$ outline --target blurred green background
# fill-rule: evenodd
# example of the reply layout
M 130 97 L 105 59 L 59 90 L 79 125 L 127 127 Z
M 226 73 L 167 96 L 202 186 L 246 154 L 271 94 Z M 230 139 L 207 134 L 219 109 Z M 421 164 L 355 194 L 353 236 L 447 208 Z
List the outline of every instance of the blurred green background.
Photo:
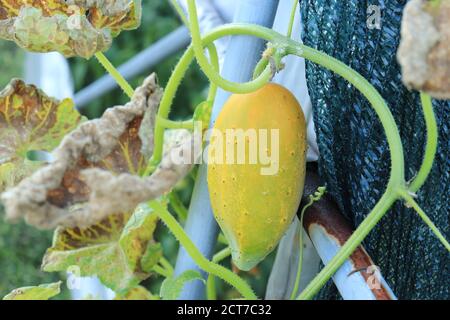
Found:
M 24 224 L 8 225 L 0 218 L 0 298 L 16 287 L 26 286 L 55 281 L 65 278 L 63 274 L 48 274 L 40 271 L 41 259 L 47 247 L 51 245 L 52 232 L 41 232 Z M 123 32 L 113 43 L 112 47 L 105 54 L 116 67 L 122 64 L 168 33 L 180 26 L 180 22 L 167 1 L 143 1 L 143 14 L 141 27 L 133 31 Z M 196 105 L 205 98 L 209 83 L 194 62 L 178 92 L 171 115 L 172 119 L 185 119 L 191 115 Z M 3 88 L 14 77 L 22 77 L 25 52 L 19 48 L 12 42 L 0 41 L 0 87 Z M 76 92 L 105 74 L 104 70 L 95 59 L 88 60 L 72 57 L 69 61 L 73 76 Z M 126 103 L 128 99 L 120 89 L 116 90 L 93 102 L 82 112 L 91 119 L 101 116 L 105 109 L 109 107 Z M 138 86 L 149 72 L 153 71 L 157 73 L 161 86 L 165 86 L 182 52 L 161 62 L 154 70 L 147 71 L 130 82 L 134 87 Z M 274 253 L 257 269 L 243 275 L 248 279 L 259 296 L 263 296 Z M 165 254 L 174 265 L 178 248 L 177 243 L 164 226 L 159 226 L 156 237 L 163 245 Z M 187 207 L 193 186 L 193 179 L 187 179 L 184 183 L 178 187 L 178 193 Z M 224 298 L 238 297 L 237 293 L 217 280 L 219 297 Z M 162 279 L 151 278 L 143 283 L 154 293 L 158 293 L 158 288 Z M 70 298 L 67 289 L 58 298 Z M 229 259 L 223 264 L 231 268 Z M 218 246 L 218 250 L 224 247 Z

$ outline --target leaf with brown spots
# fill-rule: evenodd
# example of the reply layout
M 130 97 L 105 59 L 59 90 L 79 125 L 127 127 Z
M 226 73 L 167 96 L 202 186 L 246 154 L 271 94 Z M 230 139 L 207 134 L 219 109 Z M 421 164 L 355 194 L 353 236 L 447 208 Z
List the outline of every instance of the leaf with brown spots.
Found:
M 89 168 L 96 168 L 109 171 L 115 175 L 122 173 L 130 173 L 136 175 L 142 174 L 142 172 L 145 168 L 146 164 L 146 160 L 140 150 L 142 144 L 138 133 L 143 117 L 139 115 L 129 123 L 126 129 L 119 138 L 116 146 L 109 155 L 99 161 L 89 161 L 84 157 L 80 158 L 77 165 L 73 168 L 68 170 L 64 175 L 61 185 L 57 188 L 48 191 L 47 196 L 48 201 L 54 205 L 62 208 L 85 202 L 88 200 L 91 192 L 80 174 L 82 170 Z
M 130 30 L 138 27 L 141 19 L 141 0 L 68 0 L 64 1 L 54 0 L 0 0 L 0 38 L 14 41 L 20 46 L 30 51 L 43 52 L 57 51 L 67 56 L 80 56 L 88 59 L 98 51 L 105 51 L 111 46 L 112 37 L 116 36 L 123 30 Z
M 116 295 L 115 299 L 113 300 L 158 300 L 158 297 L 154 295 L 145 288 L 141 286 L 137 286 L 137 287 L 130 289 L 126 294 L 122 295 Z
M 37 286 L 17 288 L 3 298 L 3 300 L 47 300 L 59 294 L 60 292 L 60 288 L 61 282 L 55 282 L 57 283 L 44 284 Z
M 77 127 L 83 119 L 74 107 L 72 100 L 66 99 L 60 102 L 47 96 L 44 92 L 31 85 L 26 85 L 22 80 L 12 80 L 8 86 L 0 93 L 0 193 L 10 187 L 14 186 L 24 178 L 42 166 L 43 162 L 32 161 L 27 158 L 30 151 L 43 151 L 50 152 L 58 146 L 64 136 Z
M 156 257 L 161 257 L 161 247 L 158 251 L 154 250 L 155 246 L 153 235 L 158 219 L 148 206 L 140 205 L 132 215 L 124 214 L 110 215 L 99 223 L 88 228 L 75 228 L 69 229 L 57 228 L 52 247 L 47 250 L 43 260 L 42 269 L 48 272 L 65 271 L 76 266 L 80 269 L 80 276 L 97 276 L 103 284 L 119 294 L 126 294 L 130 288 L 136 287 L 140 282 L 150 276 L 150 270 L 143 270 L 141 260 L 150 251 Z
M 141 203 L 158 198 L 169 192 L 192 168 L 201 155 L 201 131 L 192 134 L 188 133 L 179 141 L 165 143 L 171 148 L 165 152 L 160 163 L 149 177 L 141 177 L 148 159 L 145 155 L 150 155 L 152 148 L 154 121 L 162 91 L 157 85 L 155 75 L 150 75 L 135 92 L 131 101 L 124 106 L 117 106 L 107 110 L 101 118 L 85 122 L 64 138 L 59 147 L 54 150 L 51 163 L 37 171 L 18 185 L 4 193 L 0 197 L 4 205 L 7 219 L 13 222 L 25 217 L 26 222 L 41 229 L 51 229 L 58 226 L 86 228 L 100 221 L 109 215 L 132 211 Z
M 156 76 L 152 75 L 145 80 L 143 85 L 137 89 L 132 100 L 126 105 L 108 109 L 101 118 L 85 122 L 65 137 L 52 154 L 53 161 L 21 182 L 18 186 L 9 190 L 1 195 L 5 208 L 7 220 L 15 221 L 22 217 L 29 223 L 39 228 L 50 229 L 58 226 L 86 228 L 100 221 L 109 215 L 133 211 L 138 203 L 124 210 L 113 208 L 107 212 L 91 210 L 88 202 L 92 195 L 91 188 L 86 183 L 82 173 L 88 169 L 95 169 L 106 172 L 114 176 L 122 174 L 128 174 L 132 176 L 141 174 L 147 162 L 141 150 L 142 144 L 139 130 L 147 112 L 152 113 L 156 112 L 162 92 L 156 83 Z M 122 197 L 126 200 L 126 194 Z

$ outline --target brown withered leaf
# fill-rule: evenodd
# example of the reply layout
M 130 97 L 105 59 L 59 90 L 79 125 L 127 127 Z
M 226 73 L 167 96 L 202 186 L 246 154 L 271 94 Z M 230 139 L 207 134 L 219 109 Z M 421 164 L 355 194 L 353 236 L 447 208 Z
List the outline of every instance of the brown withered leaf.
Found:
M 154 74 L 145 80 L 143 85 L 137 89 L 131 101 L 124 106 L 118 106 L 106 111 L 102 118 L 83 123 L 74 131 L 65 137 L 61 144 L 52 154 L 54 160 L 12 189 L 1 196 L 5 209 L 7 219 L 14 221 L 22 217 L 30 224 L 40 228 L 48 229 L 58 226 L 86 228 L 112 214 L 132 212 L 139 203 L 157 198 L 168 192 L 187 174 L 194 164 L 192 153 L 194 137 L 190 137 L 179 143 L 166 153 L 160 164 L 151 176 L 144 178 L 138 176 L 142 171 L 147 160 L 141 151 L 143 139 L 154 139 L 142 135 L 140 129 L 145 127 L 145 132 L 152 132 L 153 123 L 141 123 L 154 119 L 162 92 L 156 84 L 156 78 Z M 173 154 L 178 154 L 182 161 L 177 162 Z M 152 149 L 147 143 L 144 149 Z
M 129 122 L 125 130 L 119 138 L 117 144 L 108 156 L 104 158 L 94 162 L 87 160 L 83 155 L 78 159 L 78 163 L 72 168 L 66 171 L 60 186 L 48 191 L 47 195 L 48 201 L 52 204 L 61 208 L 86 202 L 89 198 L 91 191 L 82 177 L 82 171 L 91 168 L 98 168 L 103 171 L 106 170 L 114 175 L 122 173 L 130 173 L 134 175 L 141 174 L 145 168 L 146 160 L 140 151 L 141 147 L 141 140 L 138 135 L 143 116 L 138 116 Z
M 140 203 L 148 200 L 157 198 L 162 195 L 168 193 L 181 179 L 187 175 L 201 154 L 201 147 L 194 147 L 200 145 L 195 136 L 189 135 L 168 150 L 157 168 L 151 176 L 147 178 L 141 178 L 134 175 L 126 174 L 114 175 L 110 172 L 96 168 L 84 170 L 82 176 L 91 189 L 91 195 L 89 201 L 90 210 L 101 215 L 106 215 L 116 209 L 126 211 Z
M 90 189 L 81 177 L 82 170 L 89 168 L 98 168 L 102 170 L 111 170 L 112 175 L 126 172 L 137 174 L 141 170 L 145 162 L 140 152 L 141 142 L 139 135 L 139 127 L 146 111 L 157 108 L 161 95 L 161 91 L 156 84 L 156 76 L 152 75 L 146 79 L 143 85 L 137 89 L 131 102 L 124 106 L 118 106 L 107 110 L 101 118 L 85 122 L 64 138 L 58 148 L 52 153 L 53 161 L 24 180 L 16 187 L 1 195 L 4 204 L 7 218 L 13 221 L 24 216 L 27 222 L 41 228 L 53 228 L 61 224 L 70 227 L 77 226 L 86 227 L 104 218 L 95 213 L 91 213 L 86 204 L 90 194 Z M 130 210 L 108 212 L 109 214 L 126 212 Z
M 402 23 L 401 34 L 401 41 L 397 55 L 398 60 L 402 68 L 402 79 L 405 85 L 410 88 L 426 92 L 432 96 L 439 99 L 450 99 L 450 1 L 436 1 L 412 0 L 405 6 Z

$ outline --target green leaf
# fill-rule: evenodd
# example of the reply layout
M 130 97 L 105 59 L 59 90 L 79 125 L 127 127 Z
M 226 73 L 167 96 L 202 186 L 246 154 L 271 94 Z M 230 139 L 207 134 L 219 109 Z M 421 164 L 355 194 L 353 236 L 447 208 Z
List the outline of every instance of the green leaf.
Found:
M 111 46 L 112 37 L 116 36 L 123 30 L 135 29 L 139 26 L 141 18 L 141 0 L 125 1 L 126 0 L 112 1 L 68 0 L 64 1 L 54 0 L 0 0 L 0 38 L 14 41 L 20 46 L 30 51 L 39 52 L 59 51 L 66 56 L 80 56 L 88 59 L 98 51 L 105 51 Z
M 76 228 L 70 229 L 64 229 L 60 228 L 56 230 L 52 247 L 48 249 L 44 257 L 42 268 L 46 272 L 65 271 L 70 267 L 77 266 L 80 270 L 80 276 L 97 276 L 103 284 L 120 294 L 124 294 L 131 288 L 136 286 L 143 280 L 150 276 L 149 270 L 143 270 L 141 266 L 141 260 L 144 255 L 148 259 L 148 248 L 154 247 L 153 235 L 158 219 L 148 206 L 140 205 L 128 221 L 130 215 L 122 214 L 112 215 L 95 225 L 85 229 Z M 161 251 L 151 250 L 157 256 L 161 255 Z
M 146 251 L 142 257 L 141 262 L 141 268 L 146 272 L 150 272 L 153 268 L 159 261 L 162 258 L 163 254 L 162 248 L 160 243 L 153 243 L 148 245 Z
M 198 105 L 195 109 L 193 117 L 194 121 L 200 121 L 202 125 L 202 129 L 205 130 L 209 127 L 212 111 L 212 106 L 211 102 L 207 101 L 204 101 Z
M 27 156 L 29 151 L 43 151 L 50 152 L 57 146 L 66 134 L 76 128 L 83 118 L 74 107 L 73 101 L 68 99 L 61 101 L 48 97 L 44 92 L 31 85 L 26 85 L 23 81 L 15 79 L 0 93 L 0 193 L 7 188 L 14 186 L 24 178 L 42 166 L 42 162 L 30 161 Z
M 117 295 L 114 300 L 158 300 L 158 297 L 154 295 L 145 288 L 141 286 L 137 286 L 137 287 L 130 289 L 126 294 L 122 295 Z
M 59 294 L 60 290 L 61 281 L 57 282 L 48 284 L 43 284 L 38 286 L 34 286 L 26 287 L 15 289 L 4 297 L 3 300 L 47 300 Z
M 163 300 L 175 300 L 179 297 L 184 286 L 187 283 L 194 280 L 200 280 L 204 281 L 204 280 L 200 272 L 195 270 L 187 270 L 177 277 L 173 277 L 165 279 L 161 286 L 161 290 L 160 294 Z

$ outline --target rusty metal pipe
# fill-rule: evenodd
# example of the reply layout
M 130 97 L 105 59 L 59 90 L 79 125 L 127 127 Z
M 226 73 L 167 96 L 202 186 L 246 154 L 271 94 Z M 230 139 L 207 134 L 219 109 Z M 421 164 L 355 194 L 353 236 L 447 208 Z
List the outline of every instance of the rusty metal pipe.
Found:
M 339 269 L 333 277 L 333 280 L 342 297 L 346 300 L 396 300 L 397 298 L 364 248 L 360 245 L 355 251 Z M 341 214 L 336 204 L 329 196 L 325 195 L 321 200 L 315 203 L 307 209 L 304 216 L 303 225 L 316 249 L 324 264 L 327 264 L 349 238 L 353 232 L 350 222 Z M 314 171 L 308 171 L 302 203 L 304 204 L 309 201 L 309 195 L 313 194 L 321 184 L 319 177 Z

